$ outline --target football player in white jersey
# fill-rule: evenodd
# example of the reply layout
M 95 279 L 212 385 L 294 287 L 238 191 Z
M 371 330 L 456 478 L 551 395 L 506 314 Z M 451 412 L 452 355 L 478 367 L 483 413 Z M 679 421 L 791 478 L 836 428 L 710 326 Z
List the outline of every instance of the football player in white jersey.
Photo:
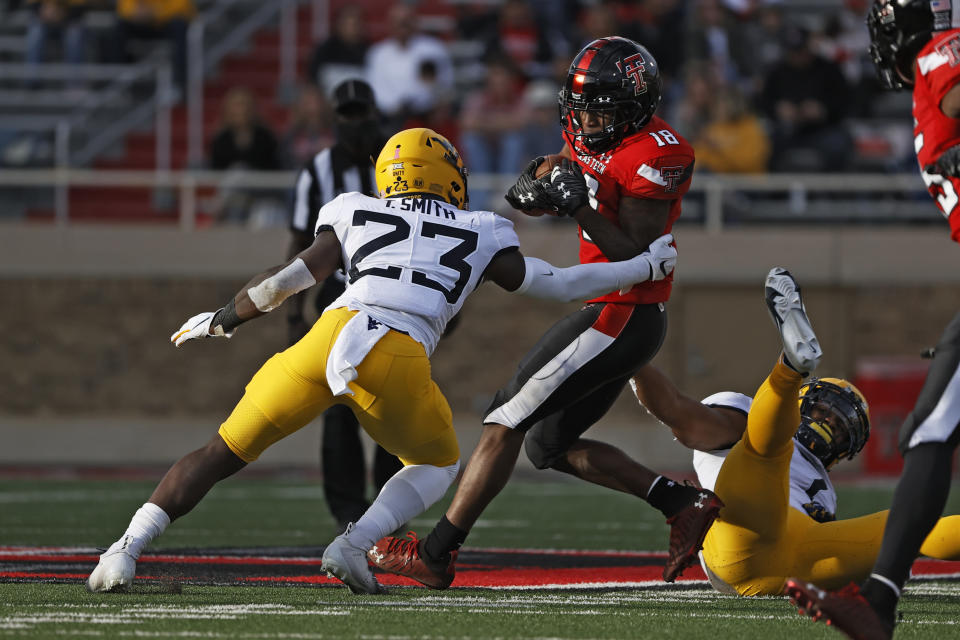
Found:
M 449 406 L 430 374 L 429 357 L 446 325 L 480 283 L 487 279 L 508 291 L 548 299 L 572 301 L 669 275 L 677 259 L 668 234 L 657 239 L 644 254 L 626 261 L 559 267 L 521 255 L 512 222 L 493 213 L 467 210 L 467 172 L 454 146 L 434 131 L 421 128 L 402 131 L 387 141 L 375 165 L 379 199 L 352 192 L 339 196 L 320 209 L 314 243 L 288 262 L 259 274 L 220 310 L 193 315 L 170 339 L 178 346 L 191 339 L 232 336 L 238 325 L 275 309 L 288 297 L 324 280 L 339 268 L 346 274 L 346 291 L 327 308 L 305 338 L 268 360 L 247 385 L 245 395 L 208 444 L 176 462 L 132 519 L 124 535 L 105 552 L 86 583 L 90 592 L 124 590 L 132 583 L 139 553 L 174 520 L 190 511 L 217 481 L 228 477 L 259 457 L 269 445 L 298 430 L 336 402 L 351 407 L 367 434 L 406 465 L 389 480 L 366 513 L 326 547 L 322 567 L 357 593 L 379 593 L 381 588 L 367 565 L 366 553 L 376 540 L 418 515 L 442 497 L 458 473 L 460 456 Z
M 788 272 L 775 267 L 768 276 L 766 291 L 768 306 L 783 337 L 783 356 L 753 398 L 734 392 L 716 393 L 699 402 L 683 394 L 657 368 L 647 365 L 631 381 L 639 402 L 670 428 L 680 442 L 694 450 L 694 466 L 701 486 L 715 491 L 725 504 L 706 536 L 700 559 L 713 587 L 720 592 L 748 596 L 782 594 L 785 581 L 793 575 L 833 588 L 868 576 L 879 550 L 887 515 L 886 511 L 846 520 L 835 520 L 837 498 L 827 472 L 841 459 L 852 459 L 863 447 L 869 435 L 869 410 L 864 396 L 848 381 L 836 378 L 804 379 L 817 365 L 821 353 L 801 300 L 799 288 Z M 920 549 L 925 556 L 952 560 L 960 559 L 960 516 L 942 519 Z M 797 350 L 797 345 L 809 345 L 807 356 Z

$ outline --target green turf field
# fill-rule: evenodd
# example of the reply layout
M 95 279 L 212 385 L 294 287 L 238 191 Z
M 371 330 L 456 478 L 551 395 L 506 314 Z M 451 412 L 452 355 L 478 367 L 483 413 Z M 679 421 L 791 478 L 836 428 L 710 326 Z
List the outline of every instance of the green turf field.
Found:
M 533 638 L 822 638 L 839 637 L 827 628 L 795 614 L 786 599 L 737 599 L 688 585 L 622 589 L 452 589 L 441 593 L 418 588 L 395 588 L 386 596 L 353 596 L 343 587 L 217 587 L 184 585 L 181 593 L 164 593 L 162 587 L 146 586 L 127 594 L 88 595 L 79 584 L 0 583 L 0 637 L 35 638 L 82 637 L 105 638 L 367 638 L 375 640 Z M 491 507 L 469 538 L 467 546 L 578 549 L 664 550 L 667 530 L 658 514 L 635 499 L 545 473 L 541 482 L 517 477 Z M 172 526 L 153 548 L 236 546 L 316 546 L 330 540 L 333 528 L 315 481 L 242 475 L 215 488 L 197 510 Z M 122 532 L 132 512 L 148 497 L 154 482 L 18 480 L 0 480 L 0 546 L 106 546 Z M 913 583 L 903 603 L 904 620 L 896 637 L 960 638 L 960 581 L 942 580 Z M 841 516 L 859 515 L 888 505 L 891 489 L 841 488 Z M 424 535 L 442 511 L 445 500 L 412 526 Z M 958 513 L 958 500 L 954 496 L 947 513 Z

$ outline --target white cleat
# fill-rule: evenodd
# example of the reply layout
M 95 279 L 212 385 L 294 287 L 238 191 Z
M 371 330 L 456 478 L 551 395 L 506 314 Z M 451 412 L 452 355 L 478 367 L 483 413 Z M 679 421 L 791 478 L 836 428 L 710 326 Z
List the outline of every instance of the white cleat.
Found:
M 100 561 L 86 582 L 86 588 L 90 593 L 105 592 L 118 592 L 128 590 L 134 579 L 136 568 L 136 560 L 123 548 L 115 550 L 111 549 L 100 556 Z
M 776 266 L 768 273 L 765 286 L 765 299 L 771 316 L 781 335 L 784 355 L 788 365 L 805 376 L 817 368 L 822 356 L 822 351 L 805 311 L 799 287 L 789 271 Z
M 322 559 L 322 569 L 329 575 L 338 579 L 348 586 L 354 594 L 380 594 L 386 592 L 374 576 L 368 565 L 366 554 L 366 550 L 352 544 L 347 538 L 355 525 L 350 523 L 343 534 L 339 535 L 326 547 Z

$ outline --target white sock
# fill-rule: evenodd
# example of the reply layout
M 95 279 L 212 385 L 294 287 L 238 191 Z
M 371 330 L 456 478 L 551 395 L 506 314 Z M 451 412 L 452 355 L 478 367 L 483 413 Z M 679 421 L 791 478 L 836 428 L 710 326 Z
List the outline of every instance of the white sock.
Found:
M 108 555 L 119 550 L 124 550 L 135 559 L 138 559 L 144 547 L 152 540 L 161 535 L 170 522 L 170 518 L 159 506 L 148 502 L 138 509 L 134 515 L 124 535 L 107 550 L 104 555 Z
M 384 486 L 372 505 L 356 523 L 349 537 L 350 543 L 364 549 L 370 549 L 375 542 L 426 510 L 443 496 L 456 477 L 459 467 L 459 461 L 444 468 L 431 465 L 409 465 L 397 472 Z

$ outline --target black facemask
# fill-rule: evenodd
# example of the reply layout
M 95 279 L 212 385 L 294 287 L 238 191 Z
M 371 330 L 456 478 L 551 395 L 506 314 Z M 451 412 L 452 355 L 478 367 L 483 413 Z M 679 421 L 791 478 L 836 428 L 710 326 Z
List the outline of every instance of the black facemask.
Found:
M 335 125 L 335 131 L 338 140 L 351 155 L 358 160 L 364 160 L 378 155 L 385 141 L 384 137 L 377 119 L 372 117 L 360 119 L 338 119 Z

